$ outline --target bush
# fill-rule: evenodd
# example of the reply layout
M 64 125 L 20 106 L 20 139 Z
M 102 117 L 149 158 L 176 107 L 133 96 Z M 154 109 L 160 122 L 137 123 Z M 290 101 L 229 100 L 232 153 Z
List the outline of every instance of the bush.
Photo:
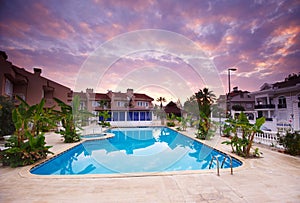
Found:
M 0 152 L 0 160 L 4 165 L 8 165 L 12 167 L 22 166 L 34 163 L 35 162 L 46 157 L 48 153 L 52 153 L 49 150 L 50 146 L 46 146 L 45 140 L 44 133 L 41 132 L 42 126 L 51 125 L 51 117 L 48 110 L 44 109 L 45 100 L 43 98 L 40 103 L 32 106 L 28 105 L 25 101 L 20 98 L 21 103 L 18 107 L 13 109 L 12 114 L 12 118 L 16 130 L 5 145 L 10 148 L 4 150 Z M 31 128 L 29 127 L 31 124 Z
M 18 147 L 18 140 L 17 136 L 13 136 L 11 137 L 6 145 L 6 146 L 11 148 L 9 148 L 3 151 L 0 151 L 0 160 L 3 164 L 4 166 L 8 166 L 15 167 L 28 165 L 32 164 L 41 159 L 42 159 L 46 158 L 47 154 L 52 152 L 49 151 L 50 146 L 45 146 L 45 138 L 42 134 L 35 137 L 30 136 L 29 140 L 26 142 L 22 142 Z
M 286 136 L 280 138 L 280 144 L 282 144 L 285 148 L 287 153 L 291 154 L 292 155 L 300 155 L 300 133 L 298 132 L 290 133 L 289 131 L 286 135 Z
M 168 122 L 167 121 L 167 126 L 170 127 L 175 127 L 175 123 L 172 121 Z

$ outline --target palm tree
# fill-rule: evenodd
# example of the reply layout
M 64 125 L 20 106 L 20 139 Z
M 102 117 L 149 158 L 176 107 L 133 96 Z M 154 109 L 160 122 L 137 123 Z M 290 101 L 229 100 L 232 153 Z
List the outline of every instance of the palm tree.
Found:
M 209 91 L 208 88 L 204 88 L 202 91 L 201 89 L 196 93 L 195 94 L 199 109 L 199 114 L 200 118 L 198 128 L 197 137 L 201 139 L 206 139 L 206 137 L 209 137 L 209 134 L 211 126 L 211 121 L 209 118 L 209 117 L 211 113 L 211 106 L 216 96 L 211 92 L 213 91 Z
M 162 103 L 167 101 L 166 100 L 164 97 L 160 97 L 155 100 L 158 102 L 160 102 L 160 108 L 162 109 L 163 106 Z
M 200 112 L 201 111 L 208 117 L 210 116 L 211 110 L 210 108 L 216 97 L 215 94 L 212 93 L 212 91 L 209 91 L 208 88 L 204 88 L 202 91 L 201 89 L 196 93 L 195 94 L 197 101 Z

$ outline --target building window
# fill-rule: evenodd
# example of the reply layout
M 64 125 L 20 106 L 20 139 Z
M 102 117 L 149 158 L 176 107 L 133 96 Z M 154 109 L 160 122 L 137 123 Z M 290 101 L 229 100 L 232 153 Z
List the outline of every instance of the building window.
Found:
M 92 101 L 92 107 L 99 107 L 100 105 L 98 101 Z
M 147 102 L 138 101 L 137 103 L 139 107 L 148 107 L 149 105 L 149 103 Z
M 140 121 L 145 121 L 145 112 L 140 112 Z
M 286 108 L 286 98 L 284 96 L 280 96 L 278 99 L 278 108 Z
M 81 101 L 80 103 L 79 110 L 84 110 L 85 108 L 85 103 Z
M 139 121 L 139 112 L 135 112 L 133 113 L 134 117 L 134 121 Z
M 8 79 L 6 79 L 5 82 L 5 94 L 11 97 L 13 96 L 13 83 Z
M 117 106 L 120 107 L 125 107 L 125 102 L 123 101 L 117 101 Z
M 125 121 L 125 112 L 119 112 L 119 121 Z
M 133 119 L 133 112 L 129 111 L 131 112 L 127 112 L 127 121 L 132 121 Z
M 119 119 L 118 112 L 114 112 L 112 113 L 113 117 L 112 115 L 113 118 L 113 121 L 118 121 Z

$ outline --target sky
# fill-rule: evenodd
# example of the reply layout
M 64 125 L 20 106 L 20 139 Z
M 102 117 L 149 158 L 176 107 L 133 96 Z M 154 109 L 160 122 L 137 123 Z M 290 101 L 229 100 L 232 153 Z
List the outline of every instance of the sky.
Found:
M 240 90 L 257 91 L 265 82 L 274 83 L 282 80 L 290 74 L 300 72 L 300 0 L 209 0 L 162 1 L 148 0 L 134 1 L 128 0 L 116 0 L 112 1 L 90 0 L 0 0 L 0 50 L 5 51 L 13 64 L 32 72 L 34 68 L 41 68 L 43 76 L 69 87 L 75 91 L 81 91 L 91 87 L 97 92 L 105 93 L 109 90 L 125 92 L 127 88 L 133 88 L 135 92 L 145 93 L 155 99 L 161 96 L 165 97 L 167 101 L 180 99 L 181 103 L 200 89 L 207 87 L 217 95 L 228 93 L 228 68 L 236 68 L 236 71 L 230 71 L 231 88 L 238 86 Z

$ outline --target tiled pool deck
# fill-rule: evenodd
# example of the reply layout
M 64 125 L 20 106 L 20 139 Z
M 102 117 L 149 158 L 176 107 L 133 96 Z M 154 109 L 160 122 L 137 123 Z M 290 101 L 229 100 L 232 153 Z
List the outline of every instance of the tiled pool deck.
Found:
M 234 175 L 230 175 L 229 170 L 220 170 L 220 176 L 216 176 L 216 170 L 193 173 L 183 173 L 164 175 L 140 176 L 136 177 L 116 177 L 112 178 L 104 177 L 92 177 L 84 178 L 80 177 L 64 178 L 42 178 L 27 173 L 31 166 L 13 169 L 6 167 L 0 167 L 0 202 L 300 202 L 300 158 L 287 155 L 273 151 L 267 148 L 260 148 L 263 153 L 263 158 L 243 160 L 245 165 L 237 169 L 234 169 Z M 60 135 L 52 134 L 48 134 L 46 138 L 48 145 L 53 145 L 52 152 L 59 152 L 69 147 L 71 145 L 62 143 Z M 230 146 L 219 144 L 226 139 L 216 135 L 214 138 L 206 143 L 214 147 L 227 153 L 231 151 Z M 186 135 L 193 136 L 192 130 L 185 133 Z

